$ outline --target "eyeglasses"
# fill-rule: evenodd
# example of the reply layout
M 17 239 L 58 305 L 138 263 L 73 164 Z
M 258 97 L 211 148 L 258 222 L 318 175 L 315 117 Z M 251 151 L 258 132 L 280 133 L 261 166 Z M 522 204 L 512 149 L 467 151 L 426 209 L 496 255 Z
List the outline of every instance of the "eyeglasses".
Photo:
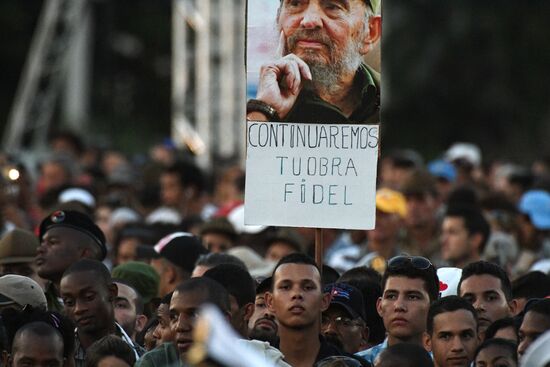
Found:
M 321 319 L 321 327 L 324 328 L 328 327 L 331 322 L 335 324 L 338 329 L 348 329 L 352 327 L 357 327 L 362 325 L 361 321 L 357 320 L 353 320 L 347 317 L 341 317 L 341 316 L 333 318 L 326 316 L 323 315 Z
M 402 267 L 409 262 L 414 268 L 421 270 L 426 270 L 431 267 L 433 267 L 432 263 L 428 259 L 424 257 L 418 256 L 398 256 L 391 258 L 388 262 L 388 268 L 398 268 Z

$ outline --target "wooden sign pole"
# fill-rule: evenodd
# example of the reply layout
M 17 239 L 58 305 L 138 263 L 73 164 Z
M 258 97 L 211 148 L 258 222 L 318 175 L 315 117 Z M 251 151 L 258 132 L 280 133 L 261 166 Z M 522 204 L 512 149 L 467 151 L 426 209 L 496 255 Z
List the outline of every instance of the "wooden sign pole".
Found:
M 318 267 L 322 273 L 323 257 L 324 248 L 323 243 L 323 229 L 321 228 L 316 228 L 315 231 L 315 260 Z

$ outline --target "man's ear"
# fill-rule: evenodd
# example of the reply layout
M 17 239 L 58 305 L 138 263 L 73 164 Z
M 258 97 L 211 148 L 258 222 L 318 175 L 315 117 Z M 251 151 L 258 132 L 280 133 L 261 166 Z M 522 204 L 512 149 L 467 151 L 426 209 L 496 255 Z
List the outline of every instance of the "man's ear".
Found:
M 268 309 L 270 312 L 275 313 L 275 311 L 273 307 L 273 295 L 272 293 L 268 291 L 269 292 L 265 292 L 264 299 Z
M 177 271 L 172 264 L 169 264 L 165 269 L 165 271 L 163 275 L 165 276 L 167 281 L 168 281 L 168 284 L 175 284 L 178 278 L 177 275 Z
M 425 349 L 429 352 L 432 352 L 432 348 L 431 337 L 427 332 L 423 332 L 423 345 Z
M 141 315 L 137 315 L 135 323 L 135 330 L 136 334 L 142 331 L 148 321 L 148 317 L 142 314 Z
M 369 17 L 368 24 L 368 33 L 363 41 L 363 46 L 360 51 L 362 55 L 367 54 L 380 39 L 382 31 L 382 21 L 380 15 L 374 15 Z
M 253 303 L 249 303 L 245 305 L 244 321 L 245 320 L 248 324 L 248 322 L 254 313 L 255 308 L 255 304 Z
M 9 354 L 7 350 L 3 350 L 1 354 L 1 358 L 2 366 L 13 366 L 13 359 L 11 355 Z
M 362 331 L 361 334 L 361 340 L 359 346 L 360 350 L 364 350 L 368 348 L 369 345 L 368 342 L 370 334 L 370 330 L 369 330 L 368 326 L 364 326 Z
M 518 309 L 519 303 L 518 305 L 517 299 L 513 299 L 508 302 L 508 304 L 509 310 L 511 315 L 515 315 L 518 313 Z
M 323 312 L 327 310 L 329 308 L 332 297 L 330 293 L 323 293 L 322 300 L 321 308 L 321 312 Z
M 382 310 L 381 305 L 382 299 L 380 296 L 377 300 L 376 304 L 376 308 L 378 313 L 380 317 L 384 317 L 382 315 Z
M 478 253 L 481 255 L 481 246 L 483 238 L 483 235 L 480 233 L 474 233 L 470 235 L 470 239 L 471 243 Z

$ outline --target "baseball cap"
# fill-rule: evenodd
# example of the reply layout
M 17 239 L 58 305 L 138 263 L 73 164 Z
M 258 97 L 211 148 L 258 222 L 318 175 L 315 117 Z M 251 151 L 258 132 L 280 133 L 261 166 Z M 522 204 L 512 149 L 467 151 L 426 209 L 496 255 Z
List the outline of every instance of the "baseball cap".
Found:
M 422 169 L 418 169 L 414 171 L 404 183 L 401 191 L 405 196 L 412 195 L 422 195 L 428 193 L 432 195 L 437 195 L 436 183 L 436 179 L 427 171 Z
M 462 273 L 462 269 L 454 267 L 442 267 L 437 269 L 437 275 L 439 279 L 439 287 L 440 297 L 450 296 L 453 295 L 457 295 L 458 289 L 458 284 L 460 280 Z
M 550 193 L 543 190 L 530 190 L 523 194 L 519 203 L 519 211 L 524 214 L 528 215 L 533 225 L 540 230 L 546 230 L 550 229 Z
M 17 228 L 15 228 L 4 235 L 0 240 L 0 264 L 20 263 L 31 262 L 34 260 L 39 244 L 38 238 L 32 232 Z
M 406 213 L 406 200 L 403 194 L 397 191 L 392 190 L 387 188 L 383 188 L 376 191 L 376 208 L 381 211 L 387 213 L 394 214 L 398 214 L 402 217 L 405 217 Z
M 193 271 L 196 262 L 200 255 L 208 253 L 208 250 L 203 246 L 198 238 L 191 233 L 183 232 L 175 232 L 162 238 L 153 248 L 155 253 L 168 260 L 175 265 L 190 273 Z
M 13 274 L 10 274 L 0 277 L 0 306 L 10 305 L 11 304 L 16 304 L 22 307 L 29 305 L 35 308 L 46 309 L 47 307 L 47 301 L 44 292 L 38 283 L 32 279 L 27 277 Z
M 456 170 L 455 166 L 448 162 L 439 158 L 438 160 L 434 160 L 429 163 L 427 167 L 431 175 L 437 178 L 444 179 L 449 182 L 454 182 L 456 178 Z
M 268 261 L 264 259 L 254 250 L 247 246 L 235 246 L 227 251 L 227 253 L 236 257 L 243 261 L 251 275 L 254 278 L 262 276 L 267 276 L 271 275 L 276 264 L 274 262 Z
M 375 14 L 378 13 L 380 4 L 380 0 L 364 0 L 367 5 L 369 5 L 372 10 Z M 283 0 L 280 0 L 281 4 Z
M 115 267 L 112 271 L 112 275 L 113 279 L 119 279 L 125 281 L 138 291 L 142 298 L 144 303 L 147 303 L 157 296 L 158 292 L 160 278 L 159 275 L 153 267 L 145 263 L 137 261 L 130 261 Z
M 93 221 L 88 215 L 74 210 L 67 210 L 63 211 L 59 210 L 52 213 L 42 221 L 39 227 L 39 239 L 41 240 L 47 231 L 52 228 L 59 227 L 65 227 L 73 229 L 85 234 L 92 238 L 99 247 L 102 253 L 102 259 L 104 259 L 107 253 L 107 249 L 105 243 L 106 241 L 105 236 L 102 231 Z
M 343 307 L 350 315 L 353 319 L 360 318 L 366 320 L 362 293 L 357 288 L 345 283 L 333 283 L 325 286 L 324 293 L 330 293 L 331 297 L 330 305 L 338 305 Z
M 244 211 L 245 209 L 244 204 L 242 204 L 232 210 L 228 215 L 228 219 L 239 234 L 256 234 L 261 232 L 267 228 L 266 226 L 262 225 L 249 225 L 245 224 L 244 217 Z
M 478 167 L 481 163 L 481 151 L 476 144 L 459 142 L 452 145 L 446 152 L 444 157 L 446 161 L 452 162 L 456 160 L 463 160 L 468 162 L 472 165 Z
M 233 226 L 227 218 L 221 217 L 217 217 L 211 219 L 203 224 L 200 229 L 200 235 L 202 236 L 206 234 L 222 234 L 227 236 L 233 240 L 237 239 L 238 235 Z
M 64 203 L 68 202 L 75 201 L 79 202 L 87 206 L 87 207 L 94 208 L 96 204 L 96 200 L 90 192 L 84 189 L 76 187 L 71 187 L 61 192 L 58 198 L 59 203 Z

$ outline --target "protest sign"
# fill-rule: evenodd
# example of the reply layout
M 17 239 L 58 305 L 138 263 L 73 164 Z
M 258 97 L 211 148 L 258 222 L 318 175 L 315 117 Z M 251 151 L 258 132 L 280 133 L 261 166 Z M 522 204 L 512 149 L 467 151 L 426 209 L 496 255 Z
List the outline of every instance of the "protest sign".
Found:
M 245 207 L 245 224 L 252 224 L 303 227 L 357 229 L 373 229 L 375 222 L 375 207 L 376 173 L 379 142 L 379 125 L 372 125 L 273 123 L 249 121 L 247 127 L 247 145 Z

